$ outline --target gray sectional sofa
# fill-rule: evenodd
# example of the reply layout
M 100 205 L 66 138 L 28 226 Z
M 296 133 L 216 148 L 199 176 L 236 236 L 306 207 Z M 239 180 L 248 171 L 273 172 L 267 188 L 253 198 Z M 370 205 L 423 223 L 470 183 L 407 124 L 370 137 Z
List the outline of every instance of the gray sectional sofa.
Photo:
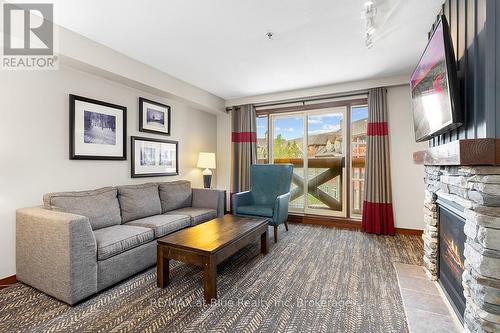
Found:
M 188 181 L 169 182 L 110 187 L 89 191 L 50 193 L 43 196 L 44 207 L 25 208 L 17 210 L 16 237 L 16 251 L 17 279 L 71 305 L 76 303 L 136 273 L 156 264 L 156 239 L 181 229 L 207 221 L 224 215 L 224 192 L 210 189 L 193 189 Z

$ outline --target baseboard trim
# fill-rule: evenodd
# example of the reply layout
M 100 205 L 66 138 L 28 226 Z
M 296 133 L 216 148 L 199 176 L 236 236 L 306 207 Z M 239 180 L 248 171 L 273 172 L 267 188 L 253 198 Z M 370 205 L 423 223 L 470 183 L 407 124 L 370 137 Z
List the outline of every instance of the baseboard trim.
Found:
M 328 217 L 316 215 L 300 215 L 290 214 L 288 218 L 288 222 L 293 223 L 301 223 L 314 225 L 318 225 L 335 228 L 352 229 L 361 229 L 361 220 L 357 219 L 345 218 Z M 421 236 L 423 232 L 422 230 L 403 228 L 395 228 L 397 234 L 408 235 L 412 235 Z
M 339 228 L 356 229 L 361 229 L 361 221 L 356 219 L 341 218 L 320 216 L 321 215 L 301 215 L 289 214 L 288 221 L 292 223 L 302 223 L 306 224 L 319 225 L 329 227 Z
M 1 279 L 0 280 L 0 289 L 3 288 L 7 287 L 18 282 L 16 278 L 16 275 L 14 275 Z
M 402 228 L 396 228 L 396 233 L 404 235 L 411 235 L 422 236 L 423 232 L 423 230 L 414 229 Z

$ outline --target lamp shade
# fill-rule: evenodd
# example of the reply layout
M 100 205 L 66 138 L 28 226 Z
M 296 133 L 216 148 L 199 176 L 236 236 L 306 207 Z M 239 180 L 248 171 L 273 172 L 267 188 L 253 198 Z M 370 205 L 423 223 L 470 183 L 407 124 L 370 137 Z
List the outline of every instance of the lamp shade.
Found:
M 199 154 L 197 166 L 198 168 L 202 168 L 215 169 L 216 167 L 215 153 L 201 152 Z

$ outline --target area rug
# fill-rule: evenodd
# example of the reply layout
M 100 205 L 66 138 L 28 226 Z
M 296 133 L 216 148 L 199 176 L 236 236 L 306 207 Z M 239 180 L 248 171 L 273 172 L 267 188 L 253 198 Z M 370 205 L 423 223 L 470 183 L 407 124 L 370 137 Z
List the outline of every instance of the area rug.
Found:
M 394 237 L 369 235 L 357 231 L 293 224 L 288 232 L 283 232 L 278 244 L 271 243 L 269 255 L 262 256 L 258 242 L 246 247 L 218 267 L 218 300 L 212 304 L 203 304 L 202 272 L 196 267 L 177 262 L 171 264 L 172 283 L 164 290 L 156 288 L 156 273 L 153 267 L 73 307 L 68 306 L 28 286 L 18 283 L 11 287 L 0 290 L 0 332 L 294 332 L 409 332 L 406 321 L 393 262 L 421 265 L 422 243 L 419 236 L 399 235 Z

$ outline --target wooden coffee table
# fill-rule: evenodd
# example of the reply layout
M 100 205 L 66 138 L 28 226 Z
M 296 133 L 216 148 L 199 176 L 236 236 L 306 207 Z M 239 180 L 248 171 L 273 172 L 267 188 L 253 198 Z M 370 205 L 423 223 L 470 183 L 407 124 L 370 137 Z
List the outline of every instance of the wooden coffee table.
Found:
M 245 246 L 253 242 L 260 236 L 262 254 L 268 254 L 268 223 L 266 218 L 252 218 L 227 215 L 174 233 L 157 240 L 157 286 L 162 289 L 170 283 L 169 264 L 170 259 L 202 267 L 204 274 L 204 296 L 206 303 L 217 298 L 216 278 L 217 265 Z

